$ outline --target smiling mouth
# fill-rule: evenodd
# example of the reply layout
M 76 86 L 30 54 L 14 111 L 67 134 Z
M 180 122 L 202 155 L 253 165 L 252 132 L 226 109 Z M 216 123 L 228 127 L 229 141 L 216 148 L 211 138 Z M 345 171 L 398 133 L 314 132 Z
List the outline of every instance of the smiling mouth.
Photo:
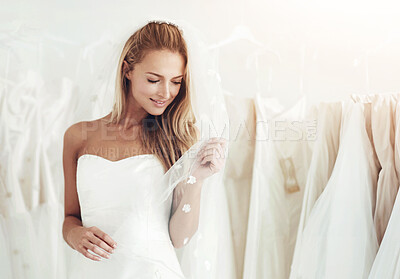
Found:
M 166 103 L 166 101 L 158 101 L 151 98 L 150 98 L 152 101 L 156 103 L 161 105 Z

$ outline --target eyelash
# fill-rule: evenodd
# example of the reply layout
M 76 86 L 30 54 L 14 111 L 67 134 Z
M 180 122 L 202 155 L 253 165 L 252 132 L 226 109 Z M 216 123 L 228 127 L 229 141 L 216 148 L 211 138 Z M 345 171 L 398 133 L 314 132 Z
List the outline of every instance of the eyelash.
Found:
M 149 79 L 147 80 L 151 83 L 156 83 L 160 81 L 156 81 L 150 80 Z M 180 82 L 172 82 L 177 85 L 182 83 Z

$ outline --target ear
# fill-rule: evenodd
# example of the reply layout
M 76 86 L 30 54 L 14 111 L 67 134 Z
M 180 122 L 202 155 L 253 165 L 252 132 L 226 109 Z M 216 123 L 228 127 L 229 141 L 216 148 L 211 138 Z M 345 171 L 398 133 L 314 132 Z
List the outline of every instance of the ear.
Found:
M 123 73 L 125 73 L 125 77 L 129 79 L 129 80 L 131 79 L 130 75 L 131 71 L 129 71 L 129 67 L 128 63 L 124 60 L 123 63 Z

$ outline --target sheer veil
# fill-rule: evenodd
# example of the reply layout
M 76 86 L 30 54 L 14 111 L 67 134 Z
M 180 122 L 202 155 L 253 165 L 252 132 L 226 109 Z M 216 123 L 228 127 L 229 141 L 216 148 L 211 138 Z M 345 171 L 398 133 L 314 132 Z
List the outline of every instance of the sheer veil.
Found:
M 153 185 L 155 191 L 159 192 L 158 198 L 152 201 L 153 207 L 164 206 L 166 202 L 170 203 L 173 191 L 179 182 L 188 181 L 199 165 L 197 154 L 201 147 L 210 139 L 216 137 L 225 138 L 229 144 L 229 121 L 223 94 L 221 89 L 219 76 L 213 58 L 214 54 L 207 48 L 201 32 L 186 22 L 173 20 L 175 24 L 182 30 L 188 48 L 190 76 L 191 80 L 192 106 L 197 120 L 196 125 L 201 133 L 200 140 L 181 156 L 177 162 Z M 187 278 L 236 278 L 235 270 L 231 229 L 226 196 L 223 181 L 224 168 L 218 172 L 204 180 L 201 195 L 200 216 L 198 229 L 185 246 L 176 250 L 179 261 L 183 272 Z M 92 92 L 96 92 L 95 109 L 94 114 L 103 115 L 111 110 L 117 63 L 123 44 L 133 30 L 130 30 L 118 38 L 117 34 L 111 41 L 118 42 L 112 44 L 113 51 L 106 61 L 104 68 L 94 77 L 92 83 L 94 87 Z M 125 256 L 139 261 L 146 260 L 141 257 L 130 254 Z M 117 233 L 123 234 L 125 228 L 128 232 L 127 226 L 121 226 Z M 228 150 L 226 146 L 224 156 L 228 157 Z M 191 183 L 186 183 L 184 187 L 190 187 Z M 171 23 L 171 20 L 161 20 Z M 147 24 L 142 22 L 140 26 Z

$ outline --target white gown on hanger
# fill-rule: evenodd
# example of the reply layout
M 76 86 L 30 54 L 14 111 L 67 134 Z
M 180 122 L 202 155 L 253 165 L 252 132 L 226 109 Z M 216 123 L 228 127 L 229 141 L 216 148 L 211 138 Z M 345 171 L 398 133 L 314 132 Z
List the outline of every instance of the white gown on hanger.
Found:
M 368 115 L 368 104 L 364 110 L 364 104 L 351 102 L 346 103 L 338 156 L 332 174 L 324 191 L 320 196 L 312 210 L 300 241 L 297 268 L 292 271 L 291 278 L 324 279 L 342 279 L 367 278 L 378 248 L 373 219 L 373 205 L 375 201 L 374 193 L 376 186 L 378 170 L 379 166 L 366 130 L 366 124 L 364 112 Z
M 337 156 L 339 145 L 340 132 L 342 109 L 343 102 L 339 102 L 337 103 L 322 103 L 318 105 L 318 115 L 317 120 L 318 124 L 317 129 L 317 140 L 314 146 L 310 167 L 307 177 L 307 181 L 304 192 L 302 208 L 297 235 L 295 251 L 293 257 L 291 270 L 296 270 L 296 266 L 298 261 L 300 241 L 302 235 L 310 214 L 315 203 L 323 191 L 331 175 Z M 294 274 L 295 272 L 290 273 Z
M 10 75 L 6 77 L 7 87 L 0 89 L 0 193 L 0 250 L 0 278 L 9 278 L 50 279 L 54 278 L 65 279 L 66 266 L 65 262 L 69 248 L 62 236 L 62 224 L 64 216 L 63 201 L 63 187 L 60 187 L 62 172 L 60 165 L 60 156 L 54 156 L 60 153 L 60 143 L 62 139 L 63 123 L 71 122 L 72 114 L 70 108 L 81 99 L 74 95 L 75 86 L 71 79 L 65 78 L 48 83 L 41 72 L 29 67 L 17 76 L 14 67 L 10 67 Z M 8 61 L 19 61 L 22 57 L 29 56 L 34 60 L 36 51 L 19 54 L 21 49 L 14 49 Z M 49 95 L 55 102 L 49 104 Z
M 301 209 L 302 197 L 311 156 L 310 144 L 307 139 L 302 137 L 306 133 L 294 121 L 302 121 L 304 125 L 305 107 L 305 97 L 301 98 L 294 106 L 287 110 L 277 105 L 275 99 L 264 99 L 256 95 L 255 103 L 257 117 L 255 157 L 254 161 L 253 178 L 251 193 L 243 279 L 269 278 L 278 279 L 285 279 L 289 276 L 291 261 L 295 244 L 298 224 Z M 297 134 L 293 131 L 302 132 L 302 135 Z
M 384 234 L 393 208 L 399 185 L 399 181 L 396 173 L 394 155 L 394 140 L 395 134 L 394 119 L 395 101 L 392 95 L 376 95 L 371 96 L 373 107 L 371 114 L 371 123 L 375 149 L 382 168 L 379 174 L 376 203 L 374 218 L 378 241 L 379 245 L 381 242 Z
M 69 269 L 70 273 L 68 278 L 74 279 L 107 278 L 119 279 L 138 278 L 167 278 L 171 279 L 184 278 L 173 246 L 169 236 L 168 225 L 171 207 L 172 195 L 164 205 L 155 209 L 149 202 L 159 194 L 152 186 L 154 180 L 163 176 L 164 172 L 162 164 L 154 154 L 142 154 L 116 161 L 111 161 L 97 155 L 85 154 L 79 157 L 77 165 L 77 190 L 80 202 L 82 222 L 84 227 L 96 226 L 109 235 L 117 242 L 117 246 L 110 259 L 103 259 L 99 261 L 94 261 L 85 257 L 76 251 Z
M 370 279 L 393 278 L 400 278 L 400 202 L 400 191 L 398 191 L 389 221 L 384 235 L 369 276 Z M 397 102 L 395 113 L 396 124 L 395 135 L 395 161 L 397 169 L 399 169 L 400 147 L 400 102 Z

